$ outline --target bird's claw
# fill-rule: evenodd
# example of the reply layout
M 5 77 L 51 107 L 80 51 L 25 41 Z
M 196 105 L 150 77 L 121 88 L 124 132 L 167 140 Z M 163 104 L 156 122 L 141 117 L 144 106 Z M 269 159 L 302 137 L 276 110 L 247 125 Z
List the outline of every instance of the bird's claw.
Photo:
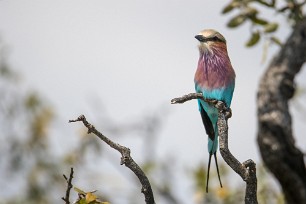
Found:
M 232 112 L 231 108 L 228 108 L 223 101 L 216 101 L 215 106 L 219 111 L 223 112 L 226 118 L 227 119 L 232 117 Z
M 217 101 L 215 105 L 216 108 L 220 110 L 224 110 L 225 109 L 225 105 L 223 101 Z
M 227 108 L 227 110 L 225 110 L 225 115 L 226 119 L 233 117 L 232 116 L 232 112 L 231 108 Z

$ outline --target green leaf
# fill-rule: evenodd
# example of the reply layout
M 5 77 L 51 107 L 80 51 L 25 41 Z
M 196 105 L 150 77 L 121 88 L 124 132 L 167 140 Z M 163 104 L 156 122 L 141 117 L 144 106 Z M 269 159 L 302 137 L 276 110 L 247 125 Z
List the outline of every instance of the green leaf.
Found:
M 77 204 L 87 204 L 86 200 L 87 199 L 83 198 L 78 201 L 77 200 Z
M 241 6 L 242 2 L 234 0 L 231 2 L 223 8 L 222 13 L 223 14 L 225 14 L 233 10 L 233 9 L 238 7 Z
M 266 0 L 257 0 L 256 2 L 266 6 L 269 7 L 274 7 L 275 5 L 275 0 L 271 0 L 270 3 L 266 2 L 264 1 Z
M 225 14 L 233 10 L 236 6 L 235 2 L 231 2 L 231 3 L 224 7 L 222 11 L 222 14 Z
M 233 18 L 228 22 L 227 26 L 231 28 L 234 28 L 242 24 L 246 19 L 245 15 L 239 15 Z
M 273 36 L 269 39 L 272 41 L 272 42 L 280 46 L 282 46 L 282 42 L 277 38 Z
M 247 47 L 251 47 L 258 43 L 258 42 L 260 39 L 260 34 L 257 30 L 257 32 L 253 32 L 250 39 L 247 41 L 246 45 Z
M 278 24 L 276 23 L 270 23 L 264 26 L 264 32 L 267 33 L 275 32 L 278 28 Z
M 257 18 L 256 16 L 252 18 L 251 17 L 251 21 L 256 24 L 263 25 L 267 25 L 268 23 L 269 22 L 263 19 Z
M 255 17 L 258 12 L 257 9 L 250 7 L 249 7 L 245 9 L 244 14 L 244 15 L 250 17 L 248 18 L 252 18 Z

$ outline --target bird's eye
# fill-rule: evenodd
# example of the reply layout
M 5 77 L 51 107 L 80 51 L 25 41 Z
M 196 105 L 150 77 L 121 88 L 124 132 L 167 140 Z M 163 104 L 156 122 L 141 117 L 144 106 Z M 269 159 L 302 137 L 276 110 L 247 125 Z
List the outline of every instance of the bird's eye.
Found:
M 218 37 L 217 38 L 216 36 L 212 38 L 214 42 L 215 41 L 218 41 L 219 40 Z

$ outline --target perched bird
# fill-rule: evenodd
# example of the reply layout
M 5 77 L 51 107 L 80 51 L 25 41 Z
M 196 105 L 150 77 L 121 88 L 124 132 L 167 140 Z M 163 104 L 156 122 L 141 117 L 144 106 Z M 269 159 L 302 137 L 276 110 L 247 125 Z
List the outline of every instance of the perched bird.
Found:
M 199 58 L 194 80 L 196 93 L 203 93 L 204 98 L 222 101 L 226 104 L 227 107 L 230 107 L 235 85 L 235 73 L 232 67 L 227 51 L 226 40 L 220 33 L 212 29 L 207 29 L 202 31 L 194 37 L 200 42 L 199 47 Z M 207 177 L 206 192 L 208 192 L 209 175 L 211 159 L 212 155 L 214 155 L 220 186 L 222 187 L 217 160 L 216 153 L 218 145 L 218 129 L 217 125 L 218 115 L 218 111 L 215 107 L 200 99 L 198 99 L 198 106 L 206 132 L 208 136 L 208 145 L 209 159 Z

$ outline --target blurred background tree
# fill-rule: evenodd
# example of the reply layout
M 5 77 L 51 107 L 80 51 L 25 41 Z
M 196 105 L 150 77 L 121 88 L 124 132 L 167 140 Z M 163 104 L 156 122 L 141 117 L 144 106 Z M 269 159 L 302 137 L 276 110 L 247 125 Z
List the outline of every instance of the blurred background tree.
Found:
M 256 45 L 259 41 L 261 36 L 264 36 L 268 44 L 272 42 L 280 46 L 279 50 L 269 64 L 259 84 L 257 97 L 258 115 L 258 133 L 257 140 L 262 158 L 266 166 L 274 175 L 281 185 L 287 203 L 306 203 L 306 172 L 304 158 L 304 153 L 296 146 L 293 132 L 291 115 L 289 109 L 289 101 L 295 96 L 297 86 L 295 82 L 296 76 L 304 66 L 306 59 L 305 51 L 306 49 L 306 24 L 305 7 L 306 1 L 290 0 L 283 1 L 269 0 L 233 0 L 223 9 L 223 13 L 228 13 L 235 10 L 239 12 L 226 24 L 231 28 L 235 28 L 246 22 L 250 23 L 251 37 L 245 45 L 249 47 Z M 262 16 L 259 9 L 267 9 L 285 18 L 291 26 L 291 35 L 283 42 L 279 41 L 274 35 L 280 24 Z
M 2 175 L 1 182 L 1 186 L 10 189 L 9 194 L 4 196 L 0 201 L 0 203 L 58 203 L 57 195 L 61 194 L 66 189 L 63 185 L 61 173 L 67 164 L 76 165 L 81 165 L 82 158 L 86 156 L 84 149 L 86 147 L 96 148 L 95 143 L 90 143 L 91 138 L 85 137 L 81 139 L 80 147 L 76 148 L 73 156 L 79 160 L 68 159 L 71 154 L 70 151 L 60 156 L 55 153 L 56 144 L 51 140 L 52 132 L 50 129 L 54 120 L 55 112 L 49 103 L 44 100 L 42 95 L 34 91 L 25 89 L 23 86 L 22 77 L 17 73 L 13 71 L 7 63 L 5 58 L 6 54 L 6 47 L 1 43 L 0 62 L 0 99 L 1 103 L 0 118 L 0 125 L 2 132 L 0 147 L 2 157 L 0 170 Z

